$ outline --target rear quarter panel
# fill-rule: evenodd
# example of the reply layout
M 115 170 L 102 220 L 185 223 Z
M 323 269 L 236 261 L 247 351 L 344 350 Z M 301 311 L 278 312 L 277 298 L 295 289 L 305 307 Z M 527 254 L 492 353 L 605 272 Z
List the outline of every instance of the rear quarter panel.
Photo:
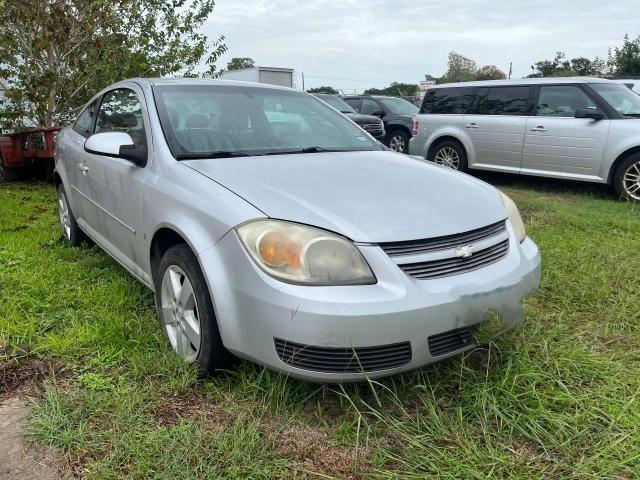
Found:
M 475 152 L 471 139 L 464 128 L 464 115 L 428 115 L 422 114 L 418 116 L 419 126 L 418 136 L 412 142 L 412 148 L 411 153 L 417 155 L 427 158 L 429 150 L 434 144 L 444 137 L 452 137 L 461 142 L 467 153 L 469 165 L 475 162 Z

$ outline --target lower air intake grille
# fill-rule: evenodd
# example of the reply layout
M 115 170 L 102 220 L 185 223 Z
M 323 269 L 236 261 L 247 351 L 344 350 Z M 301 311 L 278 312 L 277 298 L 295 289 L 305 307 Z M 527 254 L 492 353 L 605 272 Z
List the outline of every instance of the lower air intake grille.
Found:
M 455 275 L 475 270 L 481 268 L 498 261 L 507 255 L 509 247 L 509 239 L 474 253 L 469 258 L 461 258 L 457 257 L 418 263 L 406 264 L 398 265 L 402 270 L 413 278 L 420 279 L 432 279 Z
M 408 364 L 411 360 L 412 355 L 410 342 L 404 342 L 386 345 L 367 347 L 347 348 L 320 347 L 295 343 L 281 339 L 275 337 L 274 342 L 278 356 L 284 363 L 298 368 L 320 372 L 331 373 L 355 373 L 368 372 L 396 368 Z
M 468 346 L 474 343 L 473 331 L 473 327 L 465 327 L 430 336 L 428 339 L 428 344 L 430 353 L 433 357 L 447 354 Z

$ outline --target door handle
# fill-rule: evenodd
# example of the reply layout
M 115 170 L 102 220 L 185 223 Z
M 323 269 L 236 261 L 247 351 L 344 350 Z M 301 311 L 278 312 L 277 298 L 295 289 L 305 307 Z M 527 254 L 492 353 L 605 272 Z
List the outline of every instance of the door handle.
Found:
M 465 124 L 465 128 L 474 129 L 479 128 L 477 124 L 475 123 L 471 123 L 466 125 Z
M 530 131 L 539 132 L 545 132 L 548 130 L 542 126 L 539 126 L 535 128 L 530 129 L 532 130 Z

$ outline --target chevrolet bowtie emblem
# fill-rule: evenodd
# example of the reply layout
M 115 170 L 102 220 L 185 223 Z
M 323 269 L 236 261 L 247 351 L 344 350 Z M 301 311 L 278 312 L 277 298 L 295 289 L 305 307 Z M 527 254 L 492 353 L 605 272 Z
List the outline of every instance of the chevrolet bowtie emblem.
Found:
M 457 249 L 456 250 L 456 256 L 460 258 L 468 258 L 472 256 L 474 251 L 473 246 L 464 246 Z

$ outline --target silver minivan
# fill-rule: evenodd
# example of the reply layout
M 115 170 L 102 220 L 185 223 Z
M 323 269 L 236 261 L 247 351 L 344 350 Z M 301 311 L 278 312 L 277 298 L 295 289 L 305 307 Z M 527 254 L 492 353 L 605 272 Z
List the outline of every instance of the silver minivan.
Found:
M 535 79 L 474 82 L 439 85 L 427 91 L 419 114 L 414 121 L 409 153 L 458 170 L 488 170 L 601 183 L 612 185 L 619 196 L 640 202 L 640 96 L 619 82 L 595 78 L 541 78 Z

